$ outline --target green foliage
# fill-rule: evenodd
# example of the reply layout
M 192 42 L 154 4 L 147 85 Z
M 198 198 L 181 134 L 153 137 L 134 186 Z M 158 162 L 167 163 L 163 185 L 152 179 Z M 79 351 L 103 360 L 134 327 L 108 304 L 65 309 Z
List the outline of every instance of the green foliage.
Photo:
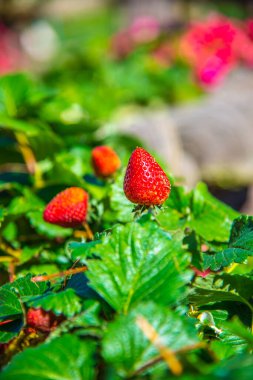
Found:
M 174 312 L 150 302 L 145 304 L 140 304 L 135 308 L 126 316 L 120 316 L 114 322 L 110 324 L 106 332 L 103 343 L 103 355 L 107 361 L 115 367 L 117 372 L 121 377 L 126 378 L 130 377 L 136 373 L 136 375 L 145 364 L 154 359 L 159 355 L 159 351 L 154 345 L 150 344 L 149 340 L 145 335 L 145 331 L 141 330 L 140 318 L 144 318 L 155 330 L 158 336 L 155 340 L 158 344 L 158 341 L 172 350 L 179 350 L 191 345 L 195 344 L 199 341 L 193 321 L 185 316 L 181 316 Z
M 106 221 L 111 222 L 111 221 L 118 222 L 126 223 L 132 221 L 133 217 L 131 213 L 133 209 L 133 204 L 125 197 L 122 185 L 124 176 L 124 172 L 121 172 L 117 177 L 111 187 L 109 191 L 110 207 L 105 213 L 104 217 Z
M 43 293 L 48 290 L 48 285 L 46 282 L 42 282 L 36 283 L 32 280 L 32 276 L 28 274 L 27 276 L 21 277 L 14 281 L 15 282 L 5 284 L 2 288 L 2 289 L 6 289 L 18 295 L 19 298 L 23 301 L 24 301 L 30 297 L 41 295 Z
M 245 380 L 250 380 L 252 376 L 252 371 L 253 359 L 252 355 L 247 354 L 249 355 L 239 355 L 235 358 L 232 359 L 228 361 L 222 361 L 220 365 L 218 365 L 216 369 L 212 375 L 215 376 L 211 378 L 213 378 L 229 380 L 235 380 L 239 378 Z
M 28 301 L 28 306 L 35 308 L 41 308 L 47 311 L 51 311 L 55 314 L 58 315 L 62 314 L 68 317 L 72 317 L 76 313 L 80 312 L 81 308 L 81 304 L 79 298 L 75 293 L 74 290 L 69 288 L 63 291 L 57 293 L 49 292 L 39 297 L 33 298 Z
M 205 185 L 201 183 L 189 192 L 174 184 L 169 198 L 160 209 L 149 211 L 140 216 L 132 213 L 134 206 L 126 199 L 123 189 L 125 166 L 132 150 L 143 143 L 131 136 L 105 133 L 104 123 L 110 124 L 112 115 L 121 107 L 132 104 L 146 105 L 185 101 L 200 95 L 200 91 L 193 82 L 189 68 L 176 61 L 165 67 L 155 62 L 153 52 L 163 40 L 136 48 L 123 59 L 115 59 L 110 51 L 110 37 L 115 29 L 115 16 L 108 21 L 107 14 L 88 19 L 81 34 L 76 32 L 82 21 L 64 25 L 64 37 L 59 31 L 59 38 L 63 40 L 64 48 L 55 63 L 43 77 L 36 80 L 20 73 L 6 75 L 0 78 L 0 307 L 0 365 L 2 369 L 0 379 L 103 379 L 107 380 L 132 379 L 164 380 L 173 377 L 175 362 L 179 362 L 180 379 L 252 379 L 252 323 L 253 313 L 252 292 L 253 288 L 252 261 L 248 260 L 253 252 L 252 217 L 242 216 L 210 195 Z M 78 186 L 89 192 L 88 224 L 94 235 L 94 240 L 81 225 L 78 229 L 69 229 L 47 223 L 43 219 L 43 212 L 47 203 L 60 191 L 70 186 Z M 108 143 L 121 157 L 122 167 L 112 178 L 105 180 L 96 178 L 91 163 L 92 147 Z M 29 321 L 27 314 L 30 308 L 35 308 L 39 321 Z M 199 273 L 206 268 L 216 272 Z M 239 264 L 233 273 L 233 265 Z
M 205 268 L 210 268 L 213 270 L 218 270 L 222 267 L 226 267 L 233 263 L 241 263 L 245 261 L 248 257 L 253 255 L 253 218 L 250 216 L 242 216 L 234 220 L 232 228 L 229 242 L 228 247 L 222 250 L 209 255 L 205 255 L 204 260 L 204 264 Z
M 200 306 L 207 305 L 224 301 L 232 301 L 244 303 L 253 313 L 253 304 L 251 298 L 252 298 L 253 280 L 252 276 L 244 276 L 229 274 L 224 273 L 219 275 L 210 275 L 204 279 L 199 279 L 195 282 L 195 286 L 190 296 L 190 302 L 195 303 Z
M 22 307 L 18 297 L 9 290 L 2 288 L 0 290 L 0 318 L 4 320 L 6 319 L 7 320 L 11 318 L 16 318 L 21 316 L 22 314 Z
M 35 378 L 39 380 L 46 380 L 59 378 L 63 380 L 70 380 L 74 379 L 81 380 L 85 379 L 90 380 L 95 379 L 93 364 L 93 357 L 94 349 L 93 345 L 80 341 L 77 337 L 67 334 L 59 338 L 35 348 L 30 348 L 16 356 L 13 360 L 10 366 L 5 369 L 0 376 L 1 380 L 25 378 L 31 380 Z
M 187 195 L 183 188 L 172 188 L 172 192 L 171 196 L 166 203 L 167 208 L 162 211 L 158 216 L 159 222 L 167 229 L 172 231 L 178 229 L 178 226 L 195 231 L 200 238 L 206 241 L 228 242 L 232 222 L 239 214 L 216 199 L 209 193 L 205 184 L 199 183 L 195 189 Z
M 93 246 L 90 251 L 97 258 L 88 260 L 88 269 L 87 276 L 90 281 L 89 285 L 101 295 L 115 310 L 126 312 L 135 304 L 143 300 L 152 299 L 162 304 L 176 304 L 181 294 L 183 285 L 188 279 L 184 272 L 187 266 L 188 260 L 181 247 L 181 242 L 176 240 L 172 240 L 170 236 L 158 227 L 153 221 L 148 219 L 148 220 L 128 224 L 124 227 L 119 226 L 114 228 L 111 235 L 102 238 L 101 244 Z M 174 252 L 178 252 L 179 256 L 174 256 Z
M 191 205 L 192 214 L 191 214 L 189 226 L 195 230 L 201 237 L 208 241 L 212 241 L 213 240 L 221 242 L 227 242 L 229 235 L 232 222 L 237 215 L 237 213 L 217 200 L 212 196 L 208 193 L 207 188 L 204 184 L 199 184 L 193 192 L 192 194 Z

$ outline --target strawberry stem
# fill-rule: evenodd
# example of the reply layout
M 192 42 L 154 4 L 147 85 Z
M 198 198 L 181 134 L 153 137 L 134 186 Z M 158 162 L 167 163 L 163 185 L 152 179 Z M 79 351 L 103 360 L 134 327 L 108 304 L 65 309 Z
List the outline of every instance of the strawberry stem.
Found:
M 94 236 L 92 230 L 90 228 L 88 223 L 87 222 L 83 222 L 82 224 L 84 228 L 87 235 L 88 240 L 94 240 Z

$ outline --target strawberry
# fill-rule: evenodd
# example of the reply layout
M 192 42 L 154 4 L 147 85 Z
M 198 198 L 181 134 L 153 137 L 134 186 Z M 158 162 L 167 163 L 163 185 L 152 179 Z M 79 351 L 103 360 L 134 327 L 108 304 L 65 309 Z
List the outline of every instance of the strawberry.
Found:
M 74 187 L 70 187 L 59 193 L 49 202 L 44 211 L 43 217 L 46 222 L 66 227 L 74 228 L 86 221 L 87 212 L 88 206 L 88 194 L 82 188 Z
M 92 151 L 92 164 L 95 172 L 98 177 L 100 177 L 105 178 L 110 176 L 116 172 L 119 168 L 121 164 L 121 162 L 117 154 L 113 149 L 108 146 L 96 146 Z
M 168 197 L 169 196 L 171 187 L 170 182 L 163 170 L 150 154 L 142 148 L 137 147 L 130 157 L 125 176 L 124 183 L 124 191 L 127 198 L 132 202 L 142 205 L 151 206 L 163 204 Z
M 26 322 L 29 327 L 39 331 L 48 332 L 56 327 L 62 319 L 62 317 L 58 317 L 54 314 L 51 312 L 46 311 L 40 308 L 37 309 L 33 308 L 29 308 L 26 317 Z
M 207 269 L 203 271 L 200 270 L 195 267 L 192 267 L 192 269 L 195 273 L 195 275 L 203 278 L 207 277 L 211 272 L 211 270 L 209 269 Z

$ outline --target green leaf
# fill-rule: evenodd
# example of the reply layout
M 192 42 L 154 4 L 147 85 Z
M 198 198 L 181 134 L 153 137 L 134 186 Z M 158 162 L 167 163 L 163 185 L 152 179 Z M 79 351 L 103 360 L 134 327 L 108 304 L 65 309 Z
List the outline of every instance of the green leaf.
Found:
M 23 319 L 20 315 L 20 318 L 15 319 L 11 320 L 7 320 L 3 321 L 6 323 L 0 323 L 0 343 L 6 343 L 10 341 L 12 339 L 19 334 L 20 331 L 23 326 Z
M 51 185 L 65 185 L 69 186 L 70 183 L 72 186 L 76 186 L 85 187 L 85 182 L 82 177 L 76 174 L 74 169 L 65 162 L 64 162 L 60 159 L 56 159 L 53 163 L 53 165 L 51 169 L 47 172 L 47 183 Z
M 33 124 L 28 123 L 24 121 L 14 119 L 4 116 L 0 115 L 0 129 L 11 131 L 17 133 L 21 133 L 27 136 L 28 137 L 36 136 L 39 132 L 39 127 Z
M 166 206 L 167 206 L 172 209 L 175 210 L 182 215 L 187 213 L 189 209 L 190 205 L 191 197 L 191 193 L 186 193 L 186 189 L 184 187 L 178 186 L 172 186 L 171 192 L 169 197 L 166 202 Z
M 6 212 L 3 208 L 0 208 L 0 228 L 2 224 L 2 223 L 4 220 Z
M 91 300 L 84 301 L 82 309 L 85 310 L 70 319 L 62 322 L 57 328 L 57 329 L 51 332 L 50 338 L 60 337 L 59 336 L 67 331 L 75 331 L 75 334 L 81 337 L 88 336 L 94 336 L 97 338 L 101 338 L 103 335 L 102 321 L 99 315 L 101 311 L 101 305 L 96 301 Z
M 32 226 L 38 233 L 43 235 L 51 239 L 53 239 L 57 237 L 65 238 L 72 235 L 72 229 L 62 227 L 48 223 L 43 220 L 43 215 L 42 211 L 32 211 L 27 214 L 27 216 Z
M 197 304 L 198 306 L 207 305 L 223 301 L 234 301 L 243 303 L 248 306 L 253 314 L 253 305 L 249 302 L 252 295 L 253 283 L 252 278 L 248 278 L 244 276 L 228 274 L 222 274 L 220 275 L 210 275 L 205 278 L 198 278 L 194 287 L 189 297 L 190 302 Z
M 113 229 L 112 234 L 102 238 L 102 243 L 90 249 L 90 254 L 93 254 L 100 259 L 92 259 L 87 261 L 88 269 L 87 276 L 90 281 L 89 285 L 103 297 L 115 310 L 127 312 L 129 308 L 142 300 L 152 299 L 163 304 L 176 304 L 182 293 L 182 287 L 189 278 L 186 279 L 188 272 L 184 273 L 187 266 L 189 264 L 188 257 L 181 248 L 181 242 L 175 239 L 172 240 L 169 234 L 160 229 L 154 221 L 150 220 L 141 224 L 136 222 L 122 226 L 118 226 Z
M 214 352 L 216 356 L 220 361 L 226 359 L 230 358 L 236 355 L 244 353 L 247 348 L 247 346 L 243 340 L 233 335 L 229 334 L 225 334 L 224 331 L 219 335 L 219 340 L 212 340 L 210 343 L 210 349 Z M 222 340 L 221 338 L 222 335 Z
M 24 74 L 17 73 L 13 74 L 10 74 L 0 77 L 0 112 L 7 115 L 12 116 L 16 116 L 19 110 L 20 106 L 26 102 L 29 97 L 29 93 L 33 86 L 32 82 Z
M 77 296 L 72 288 L 67 289 L 57 293 L 49 292 L 41 296 L 31 299 L 27 302 L 30 307 L 41 308 L 47 311 L 51 311 L 57 315 L 63 314 L 68 317 L 71 317 L 81 311 L 81 307 L 80 298 Z
M 23 247 L 21 252 L 21 256 L 19 261 L 19 265 L 21 265 L 25 263 L 31 259 L 33 257 L 40 254 L 42 251 L 44 247 L 42 243 L 41 245 L 35 246 L 34 247 L 26 246 Z
M 187 225 L 187 219 L 190 208 L 190 194 L 186 194 L 185 188 L 174 186 L 172 186 L 171 192 L 169 197 L 157 215 L 156 218 L 161 226 L 168 231 L 172 233 L 176 231 L 181 231 L 182 233 Z
M 23 314 L 23 312 L 21 304 L 17 296 L 11 291 L 7 289 L 1 288 L 0 289 L 0 319 L 3 320 L 7 319 L 16 318 L 15 319 Z
M 26 188 L 24 188 L 24 195 L 19 197 L 15 197 L 10 203 L 7 210 L 9 215 L 17 216 L 22 215 L 34 210 L 40 210 L 42 209 L 44 205 L 43 203 L 33 192 Z
M 35 348 L 29 348 L 15 356 L 9 365 L 5 367 L 0 376 L 0 380 L 18 380 L 22 379 L 31 380 L 89 380 L 95 379 L 94 365 L 93 360 L 94 346 L 90 343 L 83 342 L 73 335 L 67 334 L 50 342 L 42 344 Z
M 192 195 L 191 216 L 190 214 L 189 226 L 195 230 L 201 237 L 208 241 L 212 241 L 227 242 L 229 239 L 230 232 L 233 220 L 238 216 L 238 213 L 215 198 L 208 192 L 206 185 L 200 183 L 193 191 Z
M 215 271 L 227 266 L 233 263 L 242 263 L 246 260 L 248 256 L 253 256 L 253 216 L 242 216 L 234 220 L 232 227 L 229 243 L 227 248 L 213 254 L 204 254 L 204 267 L 205 269 L 209 268 Z
M 39 275 L 46 274 L 48 275 L 57 273 L 59 270 L 59 269 L 56 264 L 38 264 L 36 265 L 32 265 L 28 267 L 21 270 L 21 274 L 26 275 L 31 273 L 34 275 Z
M 59 136 L 52 131 L 49 126 L 43 125 L 38 121 L 36 125 L 26 121 L 19 120 L 13 119 L 0 115 L 0 130 L 9 131 L 24 136 L 27 140 L 28 144 L 31 148 L 35 155 L 37 160 L 41 160 L 47 157 L 51 156 L 56 152 L 63 147 L 63 143 Z
M 39 295 L 40 295 L 45 292 L 48 288 L 48 283 L 46 282 L 40 282 L 36 283 L 31 280 L 33 275 L 29 274 L 27 276 L 21 277 L 14 281 L 15 282 L 5 284 L 2 288 L 10 291 L 18 295 L 21 299 L 23 302 L 28 297 Z
M 90 253 L 90 249 L 94 247 L 99 244 L 101 244 L 101 240 L 96 240 L 89 242 L 85 243 L 75 242 L 69 242 L 67 246 L 67 250 L 70 254 L 73 261 L 78 260 L 82 260 L 79 262 L 86 262 L 86 260 Z
M 111 185 L 109 193 L 109 209 L 105 212 L 104 219 L 107 221 L 115 222 L 116 221 L 120 222 L 125 223 L 129 222 L 133 220 L 133 212 L 134 206 L 126 197 L 123 190 L 123 182 L 125 173 L 122 171 L 117 177 L 114 183 Z
M 246 327 L 240 320 L 238 317 L 233 319 L 233 320 L 228 322 L 224 322 L 222 325 L 227 335 L 229 334 L 235 336 L 239 337 L 245 344 L 247 344 L 248 349 L 252 350 L 253 348 L 253 337 L 252 333 L 249 328 L 248 330 Z M 223 338 L 222 334 L 220 338 Z
M 175 351 L 194 344 L 199 341 L 194 323 L 192 319 L 178 315 L 177 313 L 168 309 L 150 302 L 145 304 L 141 304 L 130 312 L 127 316 L 121 316 L 109 325 L 103 340 L 102 353 L 106 361 L 111 364 L 116 368 L 118 374 L 124 378 L 130 377 L 143 366 L 151 360 L 159 356 L 159 352 L 152 342 L 148 340 L 138 323 L 138 318 L 142 317 L 154 328 L 159 337 L 155 340 L 160 342 L 163 346 L 167 347 L 171 350 Z
M 209 193 L 205 184 L 199 183 L 193 191 L 187 194 L 183 187 L 172 187 L 171 194 L 165 204 L 165 207 L 158 213 L 157 218 L 162 227 L 169 231 L 182 231 L 187 227 L 194 230 L 200 237 L 208 241 L 226 242 L 228 241 L 231 227 L 233 221 L 239 214 L 227 206 L 220 202 Z
M 87 300 L 89 301 L 85 301 L 83 307 L 85 310 L 81 313 L 76 316 L 73 322 L 75 326 L 82 327 L 92 326 L 96 326 L 97 327 L 101 325 L 101 322 L 99 318 L 99 315 L 101 308 L 100 304 L 96 301 L 92 300 Z
M 45 222 L 43 218 L 43 212 L 45 205 L 43 201 L 28 188 L 22 188 L 22 196 L 15 197 L 10 203 L 7 210 L 8 211 L 8 215 L 16 217 L 24 215 L 27 217 L 30 223 L 38 233 L 46 236 L 50 238 L 63 237 L 69 237 L 72 233 L 72 229 L 62 227 Z
M 0 342 L 1 344 L 6 343 L 7 343 L 16 336 L 17 336 L 18 332 L 12 332 L 0 331 Z M 1 378 L 1 374 L 0 376 Z
M 224 360 L 219 363 L 216 368 L 212 373 L 212 379 L 223 380 L 252 380 L 253 356 L 249 354 L 242 354 L 232 358 L 229 360 Z

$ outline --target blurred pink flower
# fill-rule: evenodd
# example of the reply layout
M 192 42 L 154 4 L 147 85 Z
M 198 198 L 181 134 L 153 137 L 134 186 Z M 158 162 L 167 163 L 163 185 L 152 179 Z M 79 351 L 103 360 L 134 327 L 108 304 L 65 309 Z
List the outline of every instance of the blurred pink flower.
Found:
M 199 22 L 191 26 L 182 38 L 180 45 L 180 55 L 190 63 L 193 67 L 198 80 L 205 86 L 210 86 L 215 85 L 220 82 L 229 71 L 233 68 L 237 61 L 237 57 L 233 48 L 237 32 L 237 29 L 231 21 L 221 16 L 215 16 L 203 22 Z
M 235 41 L 234 46 L 235 53 L 238 59 L 248 66 L 253 68 L 253 41 L 247 33 L 247 31 L 238 28 Z
M 20 53 L 17 47 L 17 39 L 15 33 L 8 29 L 2 24 L 0 24 L 0 74 L 4 74 L 13 71 L 17 69 L 20 62 Z
M 113 37 L 111 41 L 111 51 L 113 55 L 116 59 L 122 59 L 126 57 L 139 45 L 147 43 L 152 41 L 158 37 L 160 33 L 160 26 L 158 22 L 155 18 L 144 16 L 146 17 L 140 17 L 134 20 L 132 24 L 126 29 L 120 31 L 115 35 Z
M 152 56 L 156 62 L 160 65 L 164 67 L 167 67 L 171 65 L 173 57 L 173 50 L 171 45 L 169 42 L 165 42 L 158 47 L 152 52 Z
M 127 30 L 126 30 L 119 32 L 115 35 L 113 37 L 111 41 L 111 51 L 114 58 L 119 59 L 123 59 L 129 55 L 134 49 L 134 44 Z
M 210 56 L 208 59 L 202 60 L 196 65 L 196 75 L 199 81 L 204 85 L 210 86 L 218 84 L 226 75 L 231 69 L 231 65 L 227 64 L 219 57 L 214 55 L 215 56 Z
M 253 40 L 253 19 L 249 19 L 246 24 L 246 30 L 248 35 L 251 40 Z
M 159 36 L 160 32 L 160 25 L 156 18 L 148 16 L 141 16 L 143 17 L 139 17 L 133 21 L 128 30 L 130 35 L 132 39 L 136 44 L 140 44 L 144 43 L 151 42 L 157 38 Z

